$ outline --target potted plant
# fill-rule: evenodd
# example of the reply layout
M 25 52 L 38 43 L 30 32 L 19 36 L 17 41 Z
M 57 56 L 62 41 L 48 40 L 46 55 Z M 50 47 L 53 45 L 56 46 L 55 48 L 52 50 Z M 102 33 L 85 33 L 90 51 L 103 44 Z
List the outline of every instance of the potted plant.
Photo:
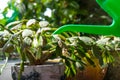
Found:
M 67 64 L 66 67 L 67 68 L 69 69 L 65 71 L 68 73 L 70 68 L 69 66 L 71 66 L 70 61 L 73 60 L 75 60 L 76 65 L 72 63 L 75 69 L 76 68 L 79 70 L 76 70 L 76 75 L 71 77 L 71 76 L 69 77 L 68 75 L 67 79 L 70 80 L 89 80 L 87 79 L 92 80 L 103 80 L 105 76 L 107 69 L 107 63 L 111 60 L 110 56 L 112 55 L 108 54 L 110 55 L 105 55 L 103 54 L 107 54 L 112 52 L 110 51 L 114 49 L 107 49 L 108 45 L 106 45 L 107 41 L 105 42 L 103 38 L 101 41 L 101 38 L 97 40 L 95 37 L 78 36 L 74 37 L 66 38 L 67 39 L 63 42 L 67 43 L 66 53 L 64 57 L 65 61 L 67 61 L 66 64 Z M 110 39 L 104 38 L 108 40 Z M 107 61 L 106 60 L 107 57 Z M 70 58 L 71 60 L 69 60 Z M 72 53 L 69 53 L 70 52 Z M 81 69 L 78 69 L 79 68 Z
M 64 66 L 62 64 L 55 62 L 45 62 L 49 59 L 59 58 L 58 57 L 57 50 L 58 50 L 56 46 L 58 46 L 56 42 L 52 40 L 52 35 L 51 35 L 55 28 L 51 28 L 47 26 L 49 25 L 50 26 L 47 21 L 43 21 L 39 22 L 34 19 L 31 19 L 27 21 L 26 20 L 22 21 L 19 21 L 13 22 L 4 27 L 2 25 L 3 32 L 1 32 L 1 40 L 2 38 L 5 43 L 1 44 L 2 52 L 9 56 L 9 54 L 14 53 L 12 52 L 19 54 L 19 56 L 21 60 L 20 64 L 14 64 L 16 65 L 12 67 L 12 74 L 13 80 L 33 80 L 49 80 L 58 79 L 62 76 L 64 75 L 64 70 L 62 70 Z M 43 66 L 39 66 L 37 65 L 41 65 L 44 64 Z M 45 68 L 47 69 L 44 69 Z
M 16 65 L 12 67 L 12 74 L 13 80 L 21 80 L 25 79 L 30 80 L 30 79 L 35 80 L 53 80 L 53 79 L 57 80 L 65 78 L 64 75 L 64 71 L 66 68 L 66 70 L 67 75 L 65 76 L 74 75 L 76 72 L 76 67 L 75 63 L 78 62 L 83 62 L 80 60 L 78 60 L 80 58 L 77 58 L 77 60 L 71 57 L 71 55 L 67 55 L 65 51 L 68 48 L 66 47 L 71 48 L 73 47 L 67 47 L 70 45 L 65 44 L 63 40 L 66 39 L 61 36 L 54 36 L 54 38 L 52 34 L 56 29 L 57 28 L 52 28 L 50 24 L 47 23 L 49 22 L 43 21 L 38 22 L 38 21 L 34 19 L 29 19 L 31 20 L 27 20 L 12 22 L 6 26 L 2 26 L 3 32 L 3 33 L 1 38 L 6 42 L 2 45 L 2 52 L 8 55 L 12 53 L 18 53 L 20 56 L 21 62 L 18 64 L 14 64 Z M 68 52 L 72 54 L 74 54 L 70 52 L 72 51 L 70 50 L 66 52 Z M 48 59 L 55 59 L 55 60 L 53 61 Z M 55 61 L 56 59 L 57 60 L 57 62 Z M 70 67 L 70 68 L 68 67 L 69 65 Z M 60 62 L 63 61 L 62 63 Z M 67 66 L 64 65 L 66 64 Z M 83 68 L 83 63 L 82 66 Z M 46 68 L 48 69 L 43 69 Z
M 106 68 L 103 68 L 102 64 L 103 66 L 111 60 L 110 52 L 114 49 L 107 46 L 110 46 L 105 44 L 108 42 L 106 41 L 104 45 L 103 42 L 100 43 L 101 40 L 105 41 L 101 38 L 97 40 L 97 38 L 93 37 L 89 37 L 81 36 L 77 33 L 67 32 L 69 33 L 63 33 L 59 35 L 52 35 L 52 33 L 57 29 L 51 26 L 53 25 L 45 21 L 40 21 L 40 22 L 34 19 L 29 19 L 31 20 L 25 20 L 13 22 L 9 24 L 5 27 L 2 26 L 3 31 L 1 34 L 1 38 L 4 42 L 1 47 L 2 48 L 2 52 L 8 55 L 9 54 L 15 52 L 13 53 L 18 53 L 20 56 L 21 62 L 12 67 L 12 74 L 13 80 L 24 80 L 24 79 L 28 80 L 32 79 L 33 80 L 65 80 L 87 80 L 88 78 L 92 80 L 102 80 L 104 77 L 105 72 L 106 74 Z M 112 39 L 111 38 L 106 38 L 104 39 L 110 41 Z M 82 77 L 84 76 L 87 77 L 86 79 Z M 75 76 L 73 78 L 73 75 L 77 75 Z M 94 74 L 95 75 L 97 76 L 95 78 Z M 90 72 L 88 75 L 88 71 Z M 49 63 L 50 65 L 46 64 Z M 44 68 L 48 67 L 47 68 L 47 69 Z M 36 67 L 38 68 L 33 68 Z

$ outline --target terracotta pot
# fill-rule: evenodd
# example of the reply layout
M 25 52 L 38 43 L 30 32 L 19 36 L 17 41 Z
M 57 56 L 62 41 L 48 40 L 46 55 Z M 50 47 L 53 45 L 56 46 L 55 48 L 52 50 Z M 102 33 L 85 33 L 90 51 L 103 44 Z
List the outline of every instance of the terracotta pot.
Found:
M 57 63 L 48 63 L 48 64 L 33 66 L 25 66 L 24 68 L 24 72 L 22 73 L 21 80 L 60 80 L 63 75 L 64 75 L 64 68 L 63 64 Z M 13 65 L 11 70 L 12 72 L 12 76 L 13 80 L 18 80 L 18 77 L 20 66 L 16 65 L 14 67 Z
M 95 67 L 90 66 L 88 67 L 84 70 L 82 71 L 78 71 L 76 75 L 77 76 L 67 78 L 67 80 L 103 80 L 105 76 L 107 69 L 107 68 L 100 69 L 99 67 L 99 69 Z
M 107 68 L 107 65 L 103 67 L 100 66 L 99 63 L 98 59 L 94 59 L 96 66 L 96 67 L 93 66 L 88 63 L 84 70 L 82 71 L 78 70 L 77 74 L 75 75 L 77 76 L 72 77 L 70 77 L 66 80 L 103 80 L 106 74 L 108 66 Z

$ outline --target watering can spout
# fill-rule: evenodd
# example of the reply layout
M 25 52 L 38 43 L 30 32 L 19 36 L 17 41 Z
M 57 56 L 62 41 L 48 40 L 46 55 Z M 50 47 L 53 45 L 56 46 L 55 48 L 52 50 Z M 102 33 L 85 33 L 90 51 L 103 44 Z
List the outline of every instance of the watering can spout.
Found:
M 81 25 L 77 24 L 79 25 L 73 25 L 75 24 L 72 25 L 71 23 L 70 25 L 66 25 L 62 26 L 52 34 L 59 34 L 63 32 L 69 31 L 76 32 L 90 33 L 97 34 L 106 34 L 106 35 L 111 32 L 110 29 L 111 28 L 109 25 L 109 27 L 105 25 L 101 27 L 101 25 Z M 106 27 L 107 27 L 107 28 L 106 29 Z M 107 32 L 106 33 L 106 31 L 107 31 Z
M 115 0 L 117 1 L 111 0 L 96 0 L 98 4 L 99 4 L 101 8 L 105 10 L 113 19 L 113 21 L 111 25 L 87 25 L 77 24 L 73 24 L 65 25 L 57 29 L 53 34 L 59 34 L 66 31 L 81 32 L 95 34 L 108 35 L 112 35 L 119 36 L 120 38 L 120 30 L 119 32 L 120 28 L 120 8 L 119 6 L 120 0 Z
M 76 25 L 78 24 L 74 25 L 76 24 L 65 25 L 61 27 L 52 34 L 59 34 L 63 32 L 69 31 L 76 32 L 81 32 L 85 33 L 98 34 L 105 35 L 109 35 L 116 34 L 114 35 L 119 36 L 117 34 L 119 33 L 117 33 L 112 30 L 114 28 L 112 27 L 116 25 L 114 22 L 110 25 L 78 25 L 80 24 Z

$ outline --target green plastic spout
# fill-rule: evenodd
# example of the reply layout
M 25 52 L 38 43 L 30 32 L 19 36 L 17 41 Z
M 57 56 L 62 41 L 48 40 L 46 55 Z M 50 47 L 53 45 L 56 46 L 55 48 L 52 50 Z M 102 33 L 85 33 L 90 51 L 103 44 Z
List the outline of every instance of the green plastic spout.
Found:
M 77 24 L 70 24 L 62 26 L 56 30 L 53 34 L 53 35 L 55 34 L 59 34 L 66 31 L 80 32 L 87 33 L 95 34 L 108 35 L 112 35 L 119 36 L 120 38 L 120 5 L 119 7 L 120 3 L 120 0 L 96 0 L 97 2 L 103 10 L 105 10 L 113 19 L 113 21 L 111 25 L 91 25 Z

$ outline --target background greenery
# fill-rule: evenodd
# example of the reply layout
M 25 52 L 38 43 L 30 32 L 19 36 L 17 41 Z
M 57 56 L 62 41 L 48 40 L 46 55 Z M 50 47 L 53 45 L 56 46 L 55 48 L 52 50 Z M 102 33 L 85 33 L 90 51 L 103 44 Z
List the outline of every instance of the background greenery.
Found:
M 8 3 L 8 5 L 4 10 L 2 13 L 4 14 L 4 19 L 3 19 L 0 21 L 4 24 L 8 24 L 10 22 L 14 21 L 14 20 L 29 19 L 33 18 L 39 20 L 46 20 L 51 23 L 52 23 L 54 27 L 60 27 L 61 25 L 68 24 L 72 24 L 74 23 L 79 24 L 77 23 L 83 24 L 81 23 L 88 24 L 110 24 L 111 22 L 111 20 L 106 13 L 102 10 L 101 9 L 98 5 L 95 0 L 86 0 L 88 1 L 82 0 L 10 0 Z M 13 10 L 14 11 L 11 17 L 6 17 L 6 13 L 7 14 L 9 10 Z M 51 16 L 47 16 L 45 13 L 47 9 L 50 9 L 51 11 Z

